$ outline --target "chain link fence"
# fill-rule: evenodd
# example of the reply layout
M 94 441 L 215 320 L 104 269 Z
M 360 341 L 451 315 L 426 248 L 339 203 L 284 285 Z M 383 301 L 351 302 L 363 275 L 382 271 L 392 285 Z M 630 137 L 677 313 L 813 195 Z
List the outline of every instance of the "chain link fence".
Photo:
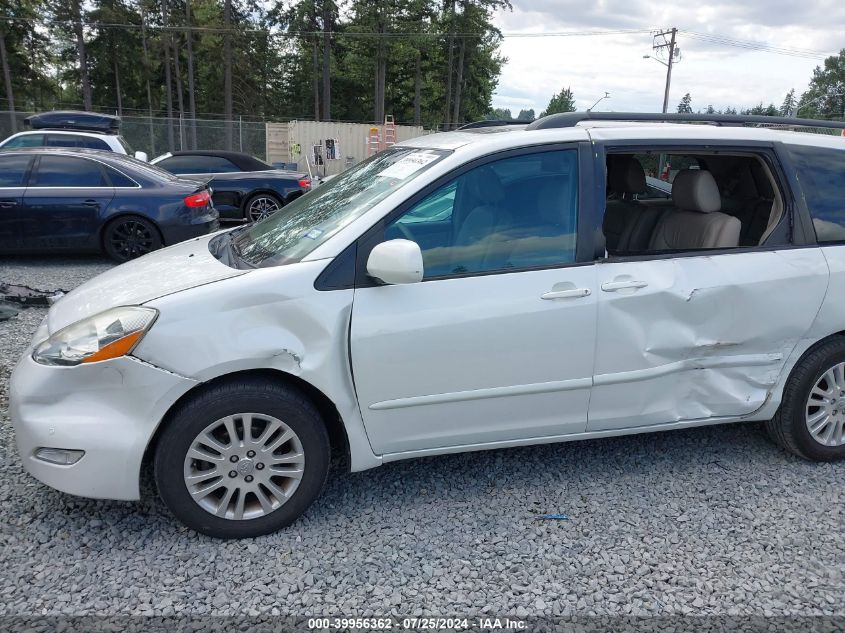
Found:
M 203 118 L 192 119 L 181 117 L 175 118 L 129 115 L 121 117 L 120 133 L 134 151 L 145 151 L 151 159 L 166 152 L 192 149 L 207 150 L 221 150 L 230 149 L 247 153 L 262 159 L 266 159 L 266 123 L 261 121 L 209 119 Z M 35 112 L 3 111 L 0 115 L 0 141 L 13 133 L 25 130 L 24 119 Z M 231 147 L 227 147 L 227 126 L 231 129 Z

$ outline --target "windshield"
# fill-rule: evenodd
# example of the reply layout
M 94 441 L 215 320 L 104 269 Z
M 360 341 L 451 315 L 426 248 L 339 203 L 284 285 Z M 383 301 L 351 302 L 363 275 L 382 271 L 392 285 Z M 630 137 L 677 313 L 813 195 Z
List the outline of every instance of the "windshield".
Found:
M 244 230 L 235 237 L 233 246 L 240 258 L 250 266 L 263 267 L 292 263 L 299 261 L 340 230 L 358 218 L 380 201 L 412 180 L 450 153 L 449 151 L 410 148 L 392 148 L 374 156 L 334 178 L 286 206 L 282 210 Z

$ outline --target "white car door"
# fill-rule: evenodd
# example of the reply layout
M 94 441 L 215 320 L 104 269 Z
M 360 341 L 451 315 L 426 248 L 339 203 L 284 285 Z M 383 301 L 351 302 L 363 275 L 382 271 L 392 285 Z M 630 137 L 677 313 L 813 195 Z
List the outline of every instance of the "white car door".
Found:
M 406 238 L 417 242 L 423 252 L 425 274 L 422 282 L 403 285 L 374 285 L 356 288 L 351 321 L 351 357 L 355 386 L 369 439 L 377 454 L 521 441 L 584 431 L 592 378 L 596 317 L 595 266 L 576 264 L 575 250 L 578 198 L 577 149 L 525 152 L 466 170 L 388 223 L 382 239 Z
M 598 318 L 594 384 L 589 413 L 588 431 L 633 428 L 684 421 L 745 416 L 759 409 L 767 400 L 791 352 L 808 331 L 819 310 L 827 288 L 829 272 L 825 259 L 817 246 L 791 247 L 786 231 L 782 248 L 749 246 L 721 250 L 656 252 L 605 260 L 597 266 Z M 687 204 L 693 193 L 686 190 L 673 192 L 674 206 L 689 209 L 699 203 Z M 789 197 L 782 192 L 776 196 L 780 209 L 794 206 L 780 202 Z M 716 189 L 708 201 L 721 200 L 723 195 Z M 708 178 L 685 178 L 685 183 L 704 181 Z M 681 235 L 677 221 L 673 225 L 674 235 Z M 669 210 L 662 221 L 676 211 Z M 695 222 L 687 230 L 695 232 Z
M 827 285 L 827 266 L 819 248 L 806 248 L 609 263 L 598 265 L 598 335 L 593 393 L 590 406 L 588 431 L 598 431 L 753 413 L 765 403 L 791 351 L 809 328 L 820 307 Z

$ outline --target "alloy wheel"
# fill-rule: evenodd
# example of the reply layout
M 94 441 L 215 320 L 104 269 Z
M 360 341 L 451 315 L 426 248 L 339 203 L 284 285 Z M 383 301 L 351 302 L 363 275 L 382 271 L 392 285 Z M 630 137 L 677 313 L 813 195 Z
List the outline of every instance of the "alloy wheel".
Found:
M 268 217 L 280 209 L 280 204 L 273 198 L 269 196 L 258 196 L 251 201 L 248 210 L 248 217 L 250 221 L 254 222 L 262 220 Z
M 184 481 L 189 493 L 195 502 L 206 511 L 219 517 L 232 520 L 247 520 L 265 516 L 281 507 L 296 491 L 304 473 L 305 457 L 301 441 L 295 432 L 280 419 L 267 415 L 255 413 L 241 413 L 220 418 L 201 431 L 191 444 L 184 461 Z
M 845 363 L 839 363 L 822 373 L 811 390 L 806 403 L 805 416 L 806 424 L 812 438 L 821 445 L 835 447 L 845 445 Z
M 126 259 L 131 259 L 153 251 L 155 239 L 151 229 L 143 223 L 131 219 L 120 222 L 113 227 L 108 238 L 114 251 Z

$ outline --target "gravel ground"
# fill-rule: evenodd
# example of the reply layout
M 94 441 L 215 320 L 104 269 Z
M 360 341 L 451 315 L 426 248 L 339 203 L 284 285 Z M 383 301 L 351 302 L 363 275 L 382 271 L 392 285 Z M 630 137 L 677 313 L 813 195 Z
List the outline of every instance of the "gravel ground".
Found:
M 73 614 L 326 614 L 355 616 L 401 614 L 588 615 L 640 614 L 845 615 L 845 538 L 843 514 L 845 464 L 811 464 L 792 457 L 770 443 L 755 423 L 631 437 L 423 459 L 350 475 L 335 467 L 323 496 L 299 522 L 285 531 L 250 541 L 218 542 L 178 526 L 151 489 L 140 503 L 87 500 L 53 491 L 22 472 L 7 414 L 8 374 L 45 311 L 33 308 L 0 325 L 0 470 L 0 615 Z M 42 260 L 0 260 L 0 280 L 48 289 L 69 288 L 111 265 L 98 259 Z M 565 513 L 569 520 L 536 520 L 539 513 Z

